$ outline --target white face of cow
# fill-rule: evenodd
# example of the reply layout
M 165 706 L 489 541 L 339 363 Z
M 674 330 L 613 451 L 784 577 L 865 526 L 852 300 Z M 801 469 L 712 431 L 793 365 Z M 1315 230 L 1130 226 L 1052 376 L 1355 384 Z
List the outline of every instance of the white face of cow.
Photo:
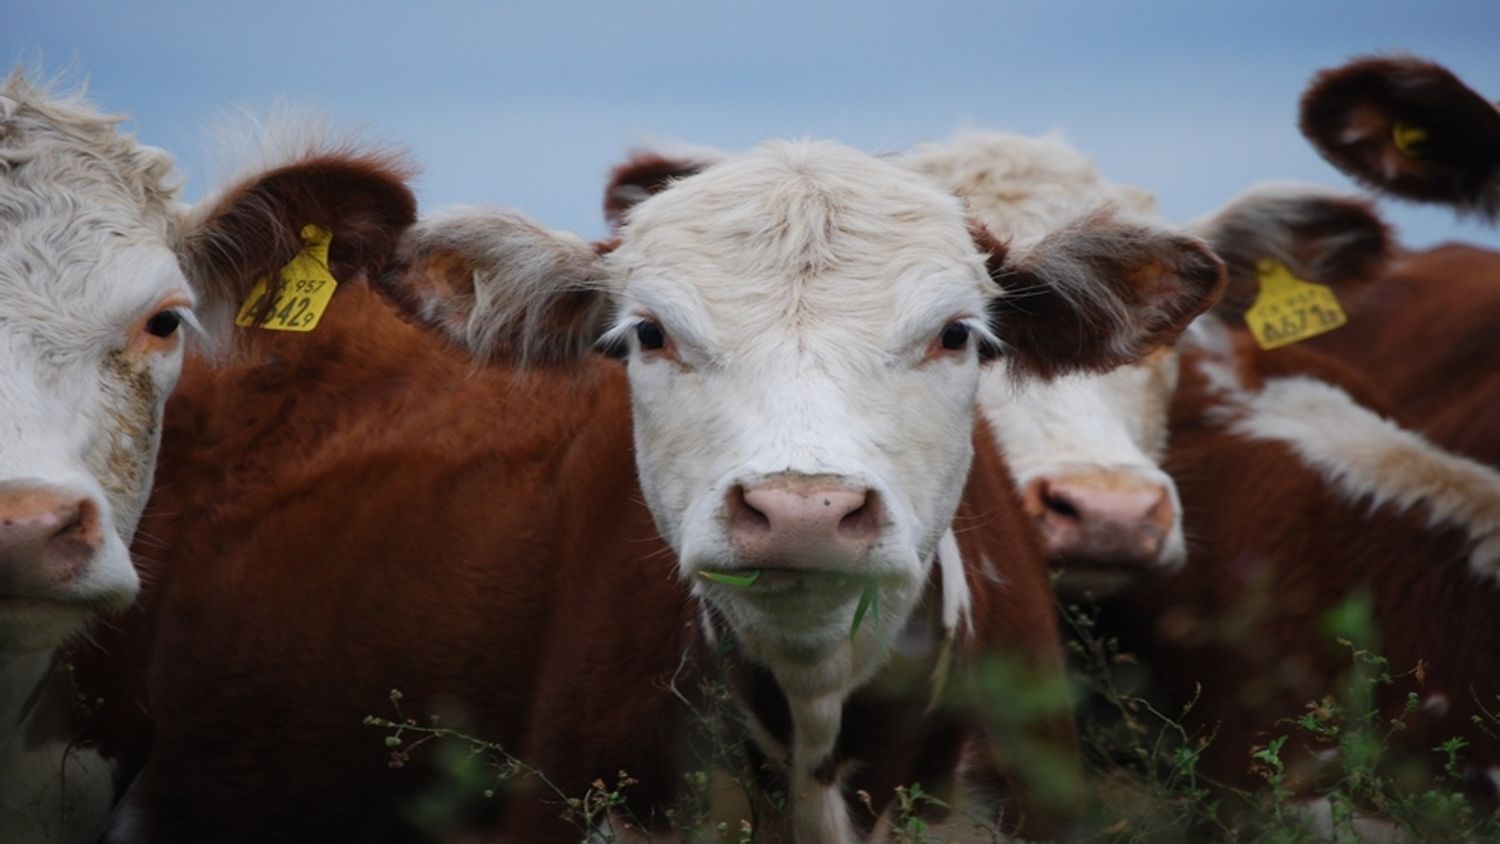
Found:
M 1102 588 L 1129 579 L 1131 570 L 1144 566 L 1178 567 L 1186 557 L 1176 485 L 1160 466 L 1166 455 L 1169 407 L 1177 384 L 1178 354 L 1174 348 L 1162 348 L 1137 364 L 1122 366 L 1106 373 L 1065 376 L 1048 382 L 1019 382 L 999 371 L 981 380 L 979 402 L 1010 464 L 1026 510 L 1038 526 L 1049 554 L 1065 564 L 1064 587 Z
M 200 301 L 216 314 L 239 304 L 251 285 L 296 254 L 301 226 L 311 222 L 331 230 L 345 270 L 383 261 L 415 211 L 401 164 L 388 156 L 325 152 L 303 126 L 285 126 L 287 138 L 263 137 L 256 168 L 191 213 L 176 203 L 168 157 L 116 131 L 118 120 L 99 113 L 77 96 L 56 96 L 15 75 L 0 88 L 0 655 L 49 650 L 80 630 L 101 609 L 119 608 L 133 600 L 140 582 L 127 550 L 151 488 L 164 406 L 183 364 L 183 329 Z
M 134 598 L 139 582 L 127 549 L 149 490 L 163 406 L 182 363 L 181 325 L 193 307 L 195 297 L 168 243 L 174 221 L 166 156 L 116 135 L 111 124 L 62 102 L 47 113 L 22 100 L 23 90 L 14 83 L 0 94 L 0 296 L 0 652 L 49 649 L 79 629 L 99 608 L 119 608 Z
M 830 144 L 773 145 L 713 168 L 634 209 L 619 246 L 605 261 L 617 280 L 615 334 L 628 341 L 639 473 L 647 501 L 677 555 L 681 574 L 697 583 L 738 627 L 777 631 L 788 638 L 835 641 L 846 636 L 858 597 L 873 577 L 899 619 L 925 584 L 937 542 L 951 522 L 968 471 L 980 342 L 988 340 L 987 305 L 998 293 L 972 240 L 960 203 L 925 180 L 883 162 Z M 701 573 L 760 574 L 752 587 L 725 586 L 696 577 Z

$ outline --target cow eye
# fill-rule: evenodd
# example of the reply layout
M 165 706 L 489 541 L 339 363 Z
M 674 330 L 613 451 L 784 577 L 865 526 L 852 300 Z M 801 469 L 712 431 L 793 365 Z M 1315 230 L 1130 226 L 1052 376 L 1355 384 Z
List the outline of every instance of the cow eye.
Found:
M 666 335 L 660 325 L 651 321 L 642 321 L 636 325 L 636 335 L 642 349 L 648 351 L 663 349 L 666 343 Z
M 146 332 L 153 336 L 164 339 L 169 337 L 175 333 L 181 324 L 181 316 L 174 310 L 165 310 L 155 314 L 148 319 L 144 327 Z
M 947 326 L 942 333 L 940 340 L 942 348 L 949 350 L 957 350 L 962 348 L 966 345 L 971 332 L 969 327 L 962 323 L 954 323 Z

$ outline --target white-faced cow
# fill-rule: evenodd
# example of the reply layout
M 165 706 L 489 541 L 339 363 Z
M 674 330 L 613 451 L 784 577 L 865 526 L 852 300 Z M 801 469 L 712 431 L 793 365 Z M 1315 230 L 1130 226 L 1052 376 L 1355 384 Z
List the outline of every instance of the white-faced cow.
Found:
M 969 789 L 1008 799 L 999 826 L 1040 832 L 1067 809 L 1037 773 L 1048 750 L 1064 782 L 1077 765 L 1067 713 L 1010 723 L 1004 682 L 975 707 L 984 657 L 1003 654 L 1047 683 L 1058 681 L 1062 660 L 1044 564 L 996 447 L 973 406 L 983 361 L 1003 354 L 1019 375 L 1042 376 L 1127 362 L 1169 339 L 1218 292 L 1222 267 L 1197 240 L 1100 213 L 1013 250 L 973 226 L 957 198 L 909 170 L 834 144 L 800 141 L 731 157 L 637 205 L 611 248 L 547 230 L 510 211 L 457 210 L 412 228 L 385 286 L 434 336 L 404 326 L 359 286 L 344 293 L 312 335 L 261 339 L 261 359 L 188 377 L 168 413 L 172 438 L 162 459 L 161 511 L 144 526 L 165 545 L 151 692 L 160 730 L 135 805 L 149 840 L 408 840 L 417 833 L 398 807 L 432 777 L 420 749 L 388 771 L 378 734 L 358 724 L 397 686 L 408 713 L 441 712 L 543 773 L 557 793 L 524 776 L 474 815 L 458 817 L 519 841 L 573 841 L 593 832 L 568 822 L 562 801 L 626 770 L 633 782 L 617 812 L 660 830 L 703 770 L 714 819 L 750 819 L 769 838 L 852 842 L 884 833 L 896 786 L 913 783 L 955 799 Z M 745 730 L 729 747 L 750 766 L 733 774 L 751 790 L 784 794 L 780 809 L 743 808 L 693 726 L 712 703 Z M 492 363 L 475 374 L 444 338 L 456 339 Z M 226 478 L 225 497 L 206 500 L 190 490 L 211 478 Z M 598 343 L 624 348 L 625 366 L 588 350 Z M 728 685 L 726 698 L 703 693 L 714 677 Z
M 0 89 L 0 829 L 6 842 L 97 841 L 122 785 L 122 756 L 142 749 L 142 736 L 107 735 L 108 724 L 139 723 L 139 699 L 123 700 L 126 686 L 115 684 L 122 653 L 104 654 L 77 640 L 101 614 L 117 613 L 134 600 L 142 583 L 128 550 L 151 488 L 164 404 L 183 363 L 184 333 L 204 315 L 237 307 L 254 276 L 283 264 L 299 247 L 279 215 L 293 215 L 296 226 L 360 219 L 353 229 L 336 225 L 341 254 L 364 262 L 392 246 L 400 223 L 413 217 L 413 201 L 396 179 L 403 171 L 384 158 L 304 152 L 281 166 L 238 181 L 220 198 L 191 213 L 178 204 L 169 159 L 116 130 L 119 119 L 100 114 L 77 95 L 56 95 L 14 73 Z M 364 208 L 371 193 L 379 193 L 378 214 Z M 95 635 L 100 647 L 115 632 L 107 625 Z
M 1027 511 L 1041 533 L 1049 556 L 1066 566 L 1060 587 L 1104 586 L 1141 565 L 1179 565 L 1185 555 L 1174 486 L 1158 464 L 1164 455 L 1166 407 L 1176 378 L 1176 355 L 1168 344 L 1141 361 L 1104 372 L 1071 373 L 1047 381 L 1015 377 L 1003 359 L 981 376 L 978 401 L 1010 464 Z M 970 130 L 945 143 L 923 143 L 891 160 L 926 175 L 964 200 L 971 216 L 1009 244 L 1028 243 L 1102 208 L 1115 215 L 1150 217 L 1155 201 L 1147 191 L 1103 180 L 1089 161 L 1057 136 L 1031 137 Z M 613 226 L 622 224 L 631 205 L 724 157 L 724 152 L 698 147 L 673 147 L 639 151 L 613 171 L 605 195 L 605 216 Z
M 1500 220 L 1500 107 L 1470 89 L 1443 66 L 1411 56 L 1378 56 L 1357 59 L 1339 67 L 1319 72 L 1302 98 L 1300 124 L 1303 133 L 1332 165 L 1364 184 L 1403 198 L 1448 205 L 1491 221 Z

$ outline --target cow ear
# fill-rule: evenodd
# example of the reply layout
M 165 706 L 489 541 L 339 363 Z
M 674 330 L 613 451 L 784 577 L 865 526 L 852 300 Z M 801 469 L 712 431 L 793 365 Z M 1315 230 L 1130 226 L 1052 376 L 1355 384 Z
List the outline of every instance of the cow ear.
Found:
M 237 180 L 188 212 L 179 254 L 186 273 L 198 292 L 203 321 L 222 331 L 257 281 L 266 279 L 279 283 L 279 270 L 303 249 L 303 230 L 311 224 L 331 233 L 328 268 L 338 282 L 377 274 L 393 254 L 400 234 L 416 220 L 416 201 L 407 184 L 415 169 L 398 153 L 331 149 L 303 153 Z
M 394 262 L 377 287 L 418 322 L 466 346 L 475 357 L 524 366 L 569 364 L 578 361 L 599 341 L 613 312 L 601 254 L 608 247 L 595 247 L 570 234 L 550 231 L 517 213 L 502 209 L 460 208 L 441 213 L 412 227 L 403 237 Z
M 1194 232 L 1203 237 L 1228 267 L 1228 285 L 1214 312 L 1229 317 L 1240 317 L 1256 301 L 1260 286 L 1258 269 L 1266 259 L 1284 265 L 1294 277 L 1348 292 L 1379 278 L 1394 255 L 1396 244 L 1390 228 L 1367 200 L 1314 186 L 1294 185 L 1267 185 L 1250 190 L 1214 214 L 1193 224 Z
M 1378 57 L 1361 59 L 1317 74 L 1301 100 L 1300 130 L 1330 163 L 1363 184 L 1409 199 L 1449 204 L 1494 220 L 1500 217 L 1500 110 L 1440 65 L 1411 57 Z
M 672 181 L 693 175 L 726 157 L 721 151 L 706 147 L 680 147 L 667 149 L 636 149 L 627 160 L 613 168 L 605 191 L 603 207 L 606 220 L 612 230 L 618 229 L 625 221 L 629 210 L 640 202 L 665 189 Z
M 1007 358 L 1013 372 L 1048 377 L 1074 371 L 1103 371 L 1135 361 L 1163 345 L 1171 343 L 1195 316 L 1210 307 L 1224 288 L 1224 266 L 1205 243 L 1191 236 L 1145 222 L 1125 219 L 1107 207 L 1083 217 L 1025 247 L 1009 250 L 980 229 L 975 238 L 989 254 L 990 275 L 1003 291 L 990 305 L 991 327 L 1004 346 L 996 351 Z

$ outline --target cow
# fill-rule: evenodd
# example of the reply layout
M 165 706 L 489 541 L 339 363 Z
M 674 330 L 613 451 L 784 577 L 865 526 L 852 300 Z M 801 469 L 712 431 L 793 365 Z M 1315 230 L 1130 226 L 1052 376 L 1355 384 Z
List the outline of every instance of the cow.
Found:
M 1104 591 L 1127 580 L 1134 570 L 1147 565 L 1176 566 L 1185 558 L 1176 489 L 1158 464 L 1165 454 L 1165 425 L 1165 405 L 1149 406 L 1169 396 L 1176 377 L 1176 358 L 1170 344 L 1151 353 L 1144 361 L 1097 373 L 1077 373 L 1045 381 L 1014 378 L 1002 359 L 980 378 L 980 405 L 1012 470 L 1026 510 L 1040 532 L 1049 557 L 1063 570 L 1056 586 L 1069 594 L 1084 588 Z M 1155 213 L 1155 199 L 1147 190 L 1103 180 L 1087 159 L 1058 135 L 1035 137 L 971 129 L 945 142 L 927 142 L 891 157 L 892 161 L 927 176 L 964 199 L 969 212 L 990 231 L 1010 242 L 1032 241 L 1102 206 L 1147 217 Z M 625 221 L 629 207 L 669 184 L 721 160 L 726 153 L 706 147 L 670 145 L 638 150 L 611 172 L 603 200 L 606 219 L 615 229 Z
M 296 252 L 296 232 L 306 223 L 333 225 L 335 261 L 357 267 L 393 247 L 395 234 L 414 214 L 403 165 L 391 157 L 311 149 L 242 174 L 220 196 L 190 210 L 178 202 L 172 163 L 164 152 L 137 142 L 77 93 L 60 92 L 13 71 L 0 90 L 0 414 L 0 825 L 6 841 L 93 842 L 106 827 L 115 801 L 149 740 L 118 638 L 120 613 L 134 601 L 142 583 L 129 551 L 151 489 L 164 405 L 183 364 L 186 335 L 212 329 L 239 306 L 256 274 L 279 267 Z
M 1222 267 L 1196 239 L 1100 213 L 1011 251 L 969 221 L 958 199 L 905 168 L 828 142 L 782 142 L 728 158 L 634 206 L 616 242 L 594 245 L 502 209 L 458 209 L 417 224 L 378 286 L 422 332 L 361 286 L 348 288 L 311 336 L 263 339 L 260 359 L 187 377 L 169 409 L 158 517 L 144 524 L 165 548 L 150 692 L 160 727 L 132 809 L 148 840 L 409 840 L 422 831 L 398 811 L 434 764 L 398 730 L 399 771 L 388 771 L 379 734 L 360 724 L 395 687 L 416 728 L 432 713 L 503 750 L 516 777 L 434 834 L 480 827 L 510 840 L 557 841 L 672 828 L 672 811 L 706 787 L 709 819 L 750 822 L 771 840 L 856 841 L 891 831 L 896 786 L 917 784 L 946 800 L 970 789 L 1007 800 L 975 809 L 1006 830 L 1058 830 L 1078 794 L 1037 778 L 1044 768 L 1071 782 L 1078 762 L 1067 711 L 1007 723 L 1010 680 L 984 689 L 983 657 L 1007 654 L 1012 676 L 1058 684 L 1062 658 L 1043 558 L 974 397 L 983 362 L 1003 354 L 1019 378 L 1125 363 L 1168 340 L 1217 295 Z M 570 812 L 564 799 L 611 788 L 629 782 L 609 813 Z M 695 724 L 717 710 L 736 728 L 706 743 Z M 227 495 L 207 499 L 192 490 L 217 479 Z
M 1416 359 L 1443 353 L 1439 336 L 1405 342 L 1399 320 L 1382 325 L 1372 307 L 1427 257 L 1400 256 L 1388 229 L 1365 203 L 1325 192 L 1275 187 L 1251 192 L 1196 227 L 1227 263 L 1230 279 L 1221 314 L 1200 319 L 1188 333 L 1182 385 L 1173 404 L 1168 467 L 1183 494 L 1185 528 L 1191 537 L 1189 561 L 1178 573 L 1145 580 L 1112 616 L 1181 704 L 1203 691 L 1192 721 L 1218 731 L 1205 763 L 1216 777 L 1244 784 L 1251 749 L 1291 730 L 1276 720 L 1296 715 L 1305 703 L 1334 693 L 1334 679 L 1351 667 L 1351 652 L 1330 642 L 1324 617 L 1352 596 L 1364 595 L 1380 640 L 1361 644 L 1380 650 L 1401 679 L 1377 690 L 1378 713 L 1410 724 L 1395 742 L 1405 753 L 1431 761 L 1431 749 L 1457 737 L 1468 743 L 1463 755 L 1475 775 L 1500 773 L 1500 747 L 1484 725 L 1500 684 L 1487 656 L 1496 644 L 1489 619 L 1500 561 L 1500 471 L 1483 450 L 1493 447 L 1493 427 L 1439 427 L 1444 414 L 1413 410 L 1401 371 L 1369 367 L 1373 341 L 1383 334 Z M 1258 266 L 1269 257 L 1303 280 L 1329 284 L 1348 302 L 1348 326 L 1279 350 L 1262 350 L 1232 320 L 1254 295 Z M 1288 766 L 1314 772 L 1327 757 L 1299 755 L 1306 748 L 1328 749 L 1303 737 L 1288 747 Z M 1427 291 L 1451 279 L 1431 277 Z
M 1301 100 L 1299 125 L 1304 135 L 1331 164 L 1367 186 L 1407 199 L 1443 204 L 1492 222 L 1500 220 L 1500 108 L 1465 85 L 1452 72 L 1438 64 L 1410 55 L 1362 57 L 1317 74 Z

